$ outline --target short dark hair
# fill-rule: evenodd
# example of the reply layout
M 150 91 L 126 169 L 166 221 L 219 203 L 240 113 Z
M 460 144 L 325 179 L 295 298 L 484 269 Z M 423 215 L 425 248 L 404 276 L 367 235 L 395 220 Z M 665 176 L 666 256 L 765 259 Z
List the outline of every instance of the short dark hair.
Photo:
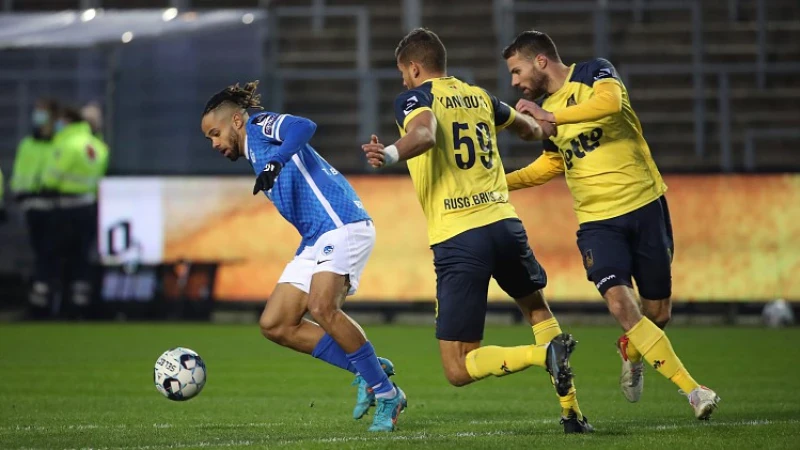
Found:
M 416 28 L 407 34 L 399 43 L 395 51 L 395 58 L 403 63 L 414 61 L 418 62 L 428 70 L 442 72 L 446 71 L 447 59 L 447 53 L 445 47 L 437 35 L 433 32 L 425 28 Z
M 60 109 L 60 105 L 58 101 L 52 98 L 47 97 L 43 97 L 36 100 L 35 105 L 44 107 L 53 117 L 57 115 Z
M 527 57 L 532 58 L 539 54 L 543 54 L 549 59 L 556 61 L 561 60 L 554 42 L 546 33 L 533 30 L 521 32 L 514 40 L 514 41 L 503 50 L 502 55 L 504 59 L 508 59 L 518 53 L 520 53 Z
M 257 80 L 245 83 L 244 87 L 240 87 L 238 83 L 229 86 L 213 95 L 206 104 L 203 113 L 203 117 L 207 114 L 225 103 L 230 103 L 243 109 L 263 109 L 260 103 L 261 94 L 255 94 L 260 81 Z
M 66 122 L 71 123 L 81 122 L 85 120 L 84 119 L 79 109 L 72 105 L 68 104 L 66 105 L 62 105 L 59 110 L 59 117 L 63 118 Z

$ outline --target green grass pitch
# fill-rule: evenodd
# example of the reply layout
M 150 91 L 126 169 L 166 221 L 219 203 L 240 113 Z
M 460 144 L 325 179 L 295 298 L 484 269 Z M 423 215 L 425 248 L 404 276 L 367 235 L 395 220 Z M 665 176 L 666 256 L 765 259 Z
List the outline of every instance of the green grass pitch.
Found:
M 674 328 L 667 330 L 678 353 L 697 380 L 714 388 L 722 398 L 720 408 L 709 423 L 695 420 L 685 398 L 678 395 L 677 388 L 649 368 L 646 373 L 645 392 L 639 404 L 627 404 L 617 387 L 619 360 L 612 346 L 619 330 L 607 327 L 566 327 L 579 341 L 573 362 L 581 407 L 598 430 L 591 436 L 564 436 L 558 421 L 558 403 L 544 371 L 536 368 L 500 379 L 489 379 L 461 389 L 449 386 L 443 377 L 432 327 L 372 326 L 366 329 L 379 354 L 394 360 L 398 373 L 393 379 L 407 391 L 410 405 L 399 421 L 399 430 L 391 434 L 368 434 L 369 416 L 357 422 L 350 417 L 355 394 L 350 374 L 266 341 L 256 327 L 188 324 L 80 324 L 0 325 L 0 449 L 50 449 L 95 448 L 121 449 L 248 448 L 559 448 L 800 448 L 800 331 L 741 328 Z M 196 349 L 207 363 L 208 381 L 202 394 L 187 402 L 171 402 L 158 394 L 152 383 L 153 364 L 162 351 L 178 345 Z M 533 341 L 529 327 L 488 327 L 485 343 L 515 346 Z

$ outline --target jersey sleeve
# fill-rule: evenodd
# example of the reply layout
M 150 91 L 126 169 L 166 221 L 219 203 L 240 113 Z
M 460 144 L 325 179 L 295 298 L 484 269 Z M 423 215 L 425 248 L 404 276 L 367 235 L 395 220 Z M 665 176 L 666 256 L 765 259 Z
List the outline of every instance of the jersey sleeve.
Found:
M 394 108 L 395 118 L 398 126 L 404 130 L 407 123 L 416 116 L 424 111 L 432 111 L 433 101 L 433 97 L 429 90 L 418 88 L 404 92 L 396 97 L 394 104 Z
M 509 190 L 511 191 L 527 187 L 542 185 L 558 175 L 564 172 L 564 163 L 561 155 L 546 151 L 532 163 L 526 167 L 510 173 L 506 175 L 506 179 Z
M 250 123 L 260 129 L 259 137 L 263 140 L 271 144 L 279 144 L 283 142 L 281 130 L 283 123 L 288 115 L 286 114 L 279 114 L 270 112 L 266 112 L 255 116 Z
M 501 101 L 495 96 L 484 90 L 484 91 L 488 97 L 493 109 L 494 124 L 498 131 L 505 128 L 513 122 L 516 116 L 516 111 L 507 104 Z
M 620 79 L 618 73 L 612 63 L 603 58 L 598 58 L 589 62 L 587 73 L 591 78 L 590 79 L 592 85 L 595 83 L 608 80 L 615 80 L 619 83 Z
M 256 134 L 262 141 L 279 147 L 273 159 L 284 165 L 309 142 L 316 129 L 316 123 L 306 118 L 287 114 L 265 113 L 254 118 L 251 123 L 257 128 Z

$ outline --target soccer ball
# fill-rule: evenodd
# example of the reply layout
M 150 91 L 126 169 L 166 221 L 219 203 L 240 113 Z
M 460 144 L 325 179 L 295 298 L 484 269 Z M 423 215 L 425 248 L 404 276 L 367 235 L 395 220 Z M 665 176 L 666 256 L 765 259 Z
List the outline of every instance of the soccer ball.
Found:
M 197 353 L 190 349 L 181 347 L 177 347 L 166 351 L 156 360 L 154 371 L 154 383 L 157 390 L 170 400 L 179 401 L 189 400 L 199 394 L 206 382 L 206 370 L 205 363 Z
M 762 314 L 762 319 L 765 325 L 772 328 L 776 328 L 784 326 L 790 326 L 794 324 L 794 315 L 791 306 L 783 299 L 778 299 L 767 304 L 764 308 Z

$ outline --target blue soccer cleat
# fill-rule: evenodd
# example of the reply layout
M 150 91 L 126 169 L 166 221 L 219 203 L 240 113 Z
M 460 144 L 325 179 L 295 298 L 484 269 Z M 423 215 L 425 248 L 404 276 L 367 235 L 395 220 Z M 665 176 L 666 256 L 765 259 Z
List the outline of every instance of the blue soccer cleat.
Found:
M 394 386 L 397 393 L 394 398 L 379 398 L 376 400 L 377 404 L 377 409 L 371 426 L 367 431 L 374 432 L 390 432 L 394 431 L 400 414 L 407 406 L 407 398 L 404 392 L 395 384 Z
M 375 396 L 371 389 L 361 375 L 357 375 L 352 385 L 358 386 L 357 401 L 353 411 L 353 417 L 357 420 L 367 414 L 371 406 L 376 406 L 376 401 Z M 382 368 L 388 377 L 390 377 L 395 374 L 393 363 L 389 359 L 378 357 L 378 360 Z

